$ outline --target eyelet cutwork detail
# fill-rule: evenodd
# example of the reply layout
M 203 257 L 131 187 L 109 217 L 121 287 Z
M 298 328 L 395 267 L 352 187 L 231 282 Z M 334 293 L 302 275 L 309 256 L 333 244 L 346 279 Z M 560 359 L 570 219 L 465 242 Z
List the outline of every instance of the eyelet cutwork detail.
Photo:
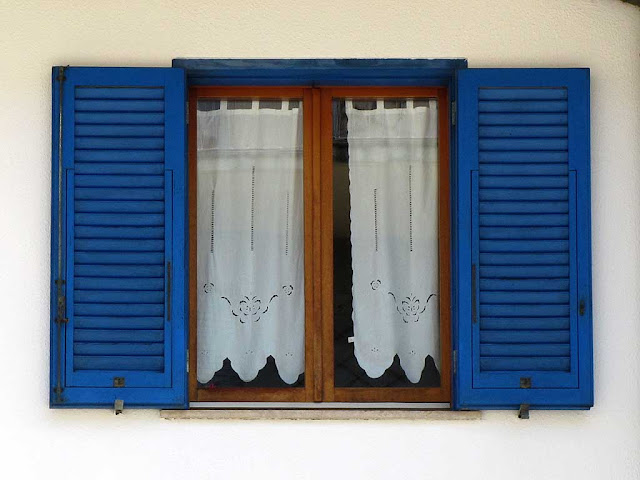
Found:
M 420 315 L 425 312 L 429 300 L 437 294 L 431 294 L 423 304 L 419 298 L 412 294 L 406 297 L 399 302 L 396 297 L 392 292 L 387 292 L 393 299 L 395 303 L 397 312 L 400 314 L 404 323 L 414 323 L 420 321 Z
M 393 292 L 389 291 L 387 293 L 392 297 L 396 307 L 396 311 L 400 314 L 404 323 L 412 323 L 420 321 L 420 315 L 425 312 L 428 303 L 432 297 L 436 296 L 436 294 L 430 294 L 424 304 L 419 298 L 412 294 L 406 297 L 399 302 L 396 296 Z M 381 280 L 377 279 L 370 282 L 371 289 L 374 291 L 378 290 L 382 284 Z
M 210 252 L 213 253 L 214 249 L 214 241 L 215 219 L 215 190 L 212 190 L 211 195 L 211 231 L 210 248 Z
M 375 251 L 378 252 L 378 218 L 377 195 L 377 188 L 373 188 L 374 208 L 374 237 Z
M 293 292 L 293 286 L 291 285 L 286 285 L 281 287 L 284 293 L 288 296 L 290 296 Z
M 256 296 L 249 297 L 245 296 L 239 301 L 236 307 L 234 307 L 231 301 L 226 297 L 222 296 L 221 299 L 225 300 L 229 305 L 232 315 L 238 319 L 242 323 L 257 322 L 261 319 L 262 315 L 267 313 L 270 305 L 273 300 L 279 296 L 273 294 L 264 307 L 261 299 Z
M 231 314 L 238 319 L 240 323 L 254 323 L 260 321 L 263 315 L 267 314 L 271 305 L 274 300 L 279 298 L 279 294 L 273 294 L 265 304 L 258 296 L 245 296 L 234 306 L 231 300 L 225 296 L 220 296 L 221 299 L 226 301 L 229 306 Z M 293 291 L 293 285 L 286 285 L 281 287 L 284 294 L 288 296 L 292 295 Z
M 286 217 L 285 238 L 285 256 L 288 256 L 289 250 L 289 214 L 290 198 L 290 194 L 291 193 L 287 192 L 286 197 Z
M 251 213 L 250 220 L 251 224 L 250 229 L 250 249 L 253 253 L 254 249 L 254 231 L 255 209 L 255 166 L 252 167 L 251 188 Z
M 408 187 L 409 207 L 409 242 L 410 252 L 413 252 L 413 215 L 412 192 L 412 167 L 413 166 L 409 165 L 409 183 Z

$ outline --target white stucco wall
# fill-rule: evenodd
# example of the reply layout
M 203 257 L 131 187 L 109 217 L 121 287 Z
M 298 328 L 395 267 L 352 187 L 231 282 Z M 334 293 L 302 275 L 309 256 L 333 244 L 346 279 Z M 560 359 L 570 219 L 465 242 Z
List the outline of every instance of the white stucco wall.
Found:
M 117 0 L 95 2 L 0 0 L 0 416 L 0 463 L 3 478 L 240 478 L 347 478 L 636 479 L 640 477 L 640 61 L 640 8 L 616 0 L 384 1 L 371 0 L 183 1 L 142 2 Z M 514 412 L 489 412 L 482 421 L 417 423 L 201 422 L 171 422 L 158 419 L 158 411 L 128 411 L 116 418 L 110 411 L 53 411 L 48 409 L 50 174 L 50 69 L 52 65 L 169 66 L 173 57 L 467 57 L 471 67 L 496 66 L 590 67 L 592 76 L 593 264 L 596 406 L 589 412 L 532 412 L 531 421 L 519 421 Z

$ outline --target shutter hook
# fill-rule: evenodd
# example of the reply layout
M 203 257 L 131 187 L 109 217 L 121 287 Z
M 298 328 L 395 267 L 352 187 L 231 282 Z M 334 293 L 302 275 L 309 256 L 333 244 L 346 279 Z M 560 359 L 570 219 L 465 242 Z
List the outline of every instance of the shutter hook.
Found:
M 521 404 L 519 410 L 518 414 L 518 418 L 523 419 L 529 419 L 529 404 Z

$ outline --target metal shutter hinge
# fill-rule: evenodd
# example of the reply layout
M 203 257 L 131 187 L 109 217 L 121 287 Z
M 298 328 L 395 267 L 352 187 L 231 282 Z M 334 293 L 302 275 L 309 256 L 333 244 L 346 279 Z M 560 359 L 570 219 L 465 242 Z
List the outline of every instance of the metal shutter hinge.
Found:
M 456 101 L 452 101 L 451 104 L 451 124 L 455 126 L 456 125 L 457 111 L 457 103 Z
M 188 100 L 185 104 L 186 119 L 186 123 L 188 126 L 189 122 L 189 103 Z
M 114 403 L 114 411 L 116 415 L 123 413 L 124 405 L 124 404 L 123 400 L 119 399 L 116 399 Z
M 66 79 L 66 77 L 64 73 L 66 67 L 65 66 L 62 66 L 58 67 L 58 75 L 56 79 L 56 80 L 60 82 L 64 82 Z

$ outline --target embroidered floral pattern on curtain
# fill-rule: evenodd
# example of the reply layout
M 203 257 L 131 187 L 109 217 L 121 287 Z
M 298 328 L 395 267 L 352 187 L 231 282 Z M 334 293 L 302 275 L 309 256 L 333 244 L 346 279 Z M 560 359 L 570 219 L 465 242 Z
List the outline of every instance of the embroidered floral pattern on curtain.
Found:
M 359 110 L 347 99 L 349 170 L 351 206 L 351 234 L 353 273 L 353 313 L 355 354 L 359 364 L 371 378 L 378 378 L 390 367 L 396 354 L 409 380 L 413 383 L 419 382 L 428 354 L 439 367 L 438 250 L 438 161 L 437 138 L 437 101 L 431 100 L 418 104 L 409 99 L 405 108 L 385 108 L 381 99 L 374 110 Z
M 280 377 L 288 384 L 295 383 L 304 370 L 304 277 L 302 143 L 302 103 L 282 101 L 282 109 L 259 108 L 259 101 L 251 101 L 251 109 L 229 109 L 230 103 L 221 99 L 219 109 L 198 109 L 198 149 L 197 168 L 198 182 L 197 271 L 198 285 L 198 382 L 207 383 L 222 366 L 227 357 L 242 381 L 252 381 L 265 365 L 269 355 L 274 358 Z

